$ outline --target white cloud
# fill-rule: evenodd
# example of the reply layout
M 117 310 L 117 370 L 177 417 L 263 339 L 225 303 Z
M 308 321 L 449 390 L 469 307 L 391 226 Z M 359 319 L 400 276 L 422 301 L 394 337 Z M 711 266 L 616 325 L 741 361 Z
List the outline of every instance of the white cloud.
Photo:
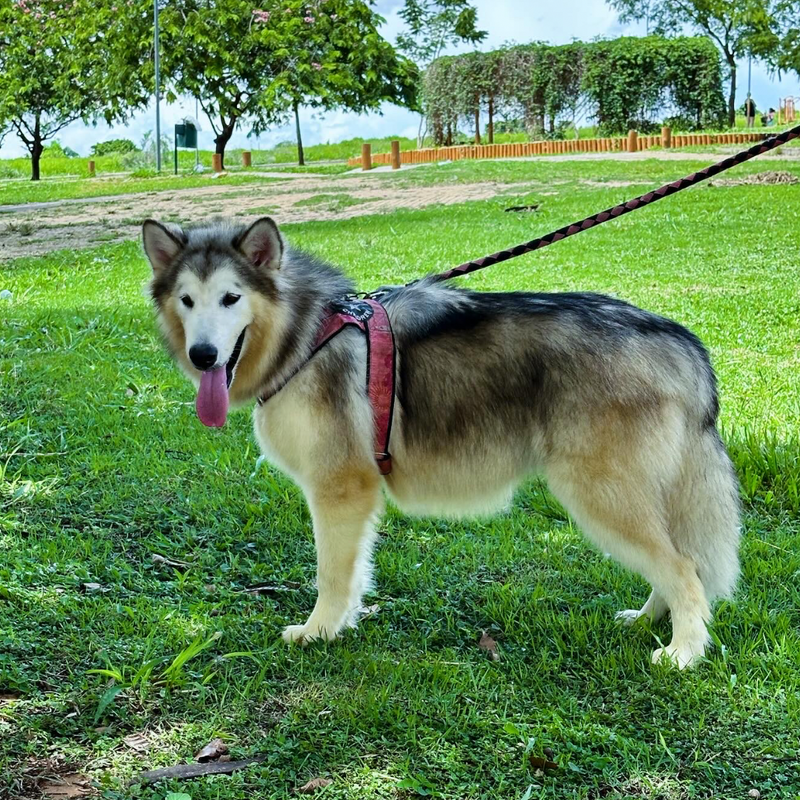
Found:
M 481 48 L 493 48 L 510 41 L 525 42 L 536 40 L 564 43 L 577 39 L 644 34 L 643 25 L 621 26 L 612 10 L 601 0 L 563 0 L 557 3 L 534 0 L 476 0 L 479 25 L 489 33 Z M 302 113 L 302 130 L 305 144 L 339 140 L 357 136 L 415 135 L 419 117 L 406 110 L 387 105 L 382 116 L 377 114 L 363 115 L 341 112 L 331 113 L 321 119 L 307 110 Z M 76 123 L 63 130 L 59 137 L 62 143 L 83 154 L 88 154 L 92 144 L 113 137 L 126 137 L 138 142 L 146 130 L 155 128 L 154 113 L 152 108 L 136 114 L 127 126 L 107 126 L 103 122 L 94 127 Z M 776 106 L 779 97 L 800 95 L 800 81 L 795 74 L 779 80 L 772 78 L 761 64 L 753 64 L 752 93 L 759 107 Z M 376 9 L 387 20 L 382 32 L 392 41 L 403 26 L 398 15 L 403 0 L 377 0 Z M 194 116 L 194 101 L 170 105 L 162 104 L 162 131 L 171 137 L 174 124 L 187 114 Z M 260 137 L 259 144 L 264 147 L 286 140 L 294 140 L 294 125 L 288 125 L 270 131 Z M 24 146 L 10 133 L 0 148 L 0 156 L 7 157 L 26 154 Z M 212 149 L 214 136 L 210 123 L 200 113 L 202 129 L 199 139 L 201 148 Z M 230 143 L 231 147 L 255 147 L 255 139 L 248 139 L 246 129 L 237 131 Z M 747 89 L 747 65 L 740 63 L 737 102 L 743 102 Z

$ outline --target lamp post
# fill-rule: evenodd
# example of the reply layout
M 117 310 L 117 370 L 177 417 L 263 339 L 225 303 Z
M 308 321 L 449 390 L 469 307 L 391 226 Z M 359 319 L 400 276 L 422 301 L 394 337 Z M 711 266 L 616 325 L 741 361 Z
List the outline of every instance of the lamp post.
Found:
M 159 51 L 159 13 L 158 0 L 154 0 L 154 66 L 156 109 L 156 168 L 157 172 L 161 172 L 161 151 L 160 147 L 161 143 L 160 126 L 160 74 Z

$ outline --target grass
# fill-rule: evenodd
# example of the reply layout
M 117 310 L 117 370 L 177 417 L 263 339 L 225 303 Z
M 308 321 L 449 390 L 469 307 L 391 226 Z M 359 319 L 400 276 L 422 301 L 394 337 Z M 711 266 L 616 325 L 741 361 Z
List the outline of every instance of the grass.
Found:
M 15 181 L 0 182 L 0 205 L 11 205 L 67 199 L 86 199 L 96 197 L 203 187 L 215 185 L 250 186 L 279 181 L 280 179 L 260 176 L 256 174 L 238 174 L 234 173 L 215 178 L 210 175 L 186 175 L 137 178 L 122 176 L 118 177 L 75 180 L 49 180 L 36 183 Z
M 28 176 L 29 164 L 26 159 L 0 160 L 0 206 L 61 199 L 81 198 L 208 185 L 212 178 L 208 173 L 199 175 L 191 172 L 194 162 L 194 152 L 182 151 L 179 155 L 179 167 L 182 172 L 177 176 L 169 175 L 170 167 L 165 161 L 165 174 L 159 177 L 127 172 L 119 156 L 104 156 L 97 159 L 97 178 L 87 178 L 86 159 L 51 158 L 42 160 L 43 181 L 36 183 L 19 179 Z M 226 155 L 226 164 L 231 173 L 214 181 L 232 184 L 257 178 L 259 171 L 313 174 L 335 177 L 353 170 L 345 163 L 313 163 L 330 159 L 344 159 L 360 154 L 361 138 L 330 145 L 316 145 L 306 149 L 309 163 L 303 167 L 290 163 L 296 156 L 291 143 L 266 151 L 253 151 L 253 168 L 241 169 L 241 150 L 231 150 Z M 721 146 L 697 146 L 681 149 L 708 155 L 709 160 L 715 160 L 712 155 L 719 153 Z M 389 152 L 392 137 L 371 141 L 374 153 Z M 495 139 L 497 143 L 528 140 L 524 133 L 498 134 Z M 210 170 L 212 151 L 201 151 L 201 162 Z M 401 148 L 407 150 L 416 147 L 416 140 L 400 138 Z M 524 161 L 522 169 L 530 172 L 529 161 Z M 800 147 L 796 139 L 785 148 Z M 725 151 L 735 150 L 735 146 L 724 146 Z M 581 129 L 581 137 L 585 133 L 592 129 Z
M 300 492 L 268 465 L 258 465 L 247 412 L 232 415 L 223 431 L 202 430 L 193 413 L 193 393 L 164 353 L 140 288 L 149 275 L 138 244 L 126 243 L 7 262 L 0 267 L 0 288 L 13 291 L 13 302 L 4 301 L 0 351 L 0 797 L 34 796 L 31 776 L 48 771 L 89 773 L 106 800 L 163 800 L 168 792 L 184 792 L 194 800 L 286 798 L 313 776 L 334 778 L 321 797 L 346 798 L 658 798 L 745 797 L 754 787 L 765 797 L 800 797 L 797 732 L 800 721 L 800 528 L 797 370 L 800 230 L 792 217 L 800 185 L 699 188 L 544 250 L 465 279 L 479 289 L 597 290 L 614 293 L 689 325 L 707 342 L 720 377 L 723 427 L 744 486 L 743 580 L 735 602 L 719 607 L 712 630 L 719 645 L 694 673 L 680 673 L 649 665 L 649 651 L 669 635 L 669 623 L 621 631 L 613 622 L 614 611 L 644 601 L 644 583 L 592 549 L 538 481 L 526 485 L 508 514 L 488 520 L 455 522 L 387 514 L 377 552 L 376 613 L 333 645 L 288 650 L 277 639 L 283 625 L 301 621 L 313 605 L 314 552 L 309 517 Z M 601 185 L 615 179 L 659 183 L 675 173 L 675 163 L 526 164 L 539 184 L 488 201 L 285 227 L 288 239 L 344 266 L 366 288 L 415 278 L 554 228 L 626 197 L 632 189 Z M 234 775 L 147 787 L 125 783 L 139 771 L 187 760 L 215 735 L 227 740 L 234 758 L 265 755 L 265 763 Z M 456 164 L 379 179 L 525 182 L 522 163 Z M 483 629 L 499 641 L 501 661 L 489 661 L 476 645 Z M 125 746 L 122 738 L 142 731 L 150 744 L 144 755 Z M 540 774 L 531 761 L 551 753 L 559 769 Z M 506 214 L 504 207 L 540 201 L 537 214 Z M 258 595 L 244 590 L 259 582 L 276 587 Z
M 374 201 L 377 198 L 360 198 L 352 196 L 344 192 L 339 192 L 335 193 L 321 193 L 299 200 L 293 204 L 296 207 L 309 207 L 331 212 L 337 212 L 346 208 Z
M 416 148 L 416 140 L 403 137 L 387 137 L 367 140 L 356 138 L 334 143 L 323 143 L 304 147 L 305 159 L 311 163 L 302 168 L 297 166 L 297 150 L 294 142 L 284 142 L 268 150 L 250 149 L 253 167 L 257 169 L 280 167 L 288 170 L 330 173 L 341 171 L 347 166 L 331 164 L 316 164 L 312 162 L 342 160 L 359 155 L 363 141 L 371 141 L 375 152 L 383 152 L 374 148 L 382 148 L 388 151 L 392 140 L 398 139 L 403 150 Z M 89 157 L 68 158 L 64 157 L 44 157 L 40 163 L 42 177 L 83 177 L 87 175 Z M 30 158 L 0 159 L 0 179 L 29 179 L 31 172 Z M 128 161 L 125 156 L 117 154 L 91 158 L 95 161 L 98 173 L 116 173 L 126 171 Z M 178 155 L 178 170 L 192 170 L 196 162 L 195 150 L 179 150 Z M 226 167 L 236 169 L 242 164 L 242 153 L 245 148 L 229 148 L 225 155 Z M 199 161 L 207 170 L 212 167 L 213 150 L 199 150 Z M 162 154 L 164 170 L 171 171 L 173 167 L 173 154 L 171 150 Z

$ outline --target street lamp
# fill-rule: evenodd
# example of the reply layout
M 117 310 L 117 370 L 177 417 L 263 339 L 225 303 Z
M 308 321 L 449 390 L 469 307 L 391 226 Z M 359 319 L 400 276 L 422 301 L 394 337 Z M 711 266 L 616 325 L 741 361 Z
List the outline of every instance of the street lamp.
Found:
M 156 168 L 157 172 L 161 172 L 161 152 L 160 147 L 161 143 L 160 126 L 160 75 L 159 52 L 159 13 L 158 0 L 154 0 L 154 61 L 155 83 L 156 111 Z

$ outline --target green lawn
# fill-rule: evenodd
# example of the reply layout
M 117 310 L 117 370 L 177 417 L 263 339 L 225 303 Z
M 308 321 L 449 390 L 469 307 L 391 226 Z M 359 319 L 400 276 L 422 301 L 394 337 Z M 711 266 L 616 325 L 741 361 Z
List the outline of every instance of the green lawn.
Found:
M 800 363 L 800 185 L 696 188 L 565 242 L 464 279 L 482 289 L 593 290 L 613 293 L 687 324 L 707 342 L 720 377 L 723 427 L 744 483 L 743 579 L 735 601 L 718 607 L 712 633 L 719 645 L 694 672 L 650 666 L 650 651 L 670 634 L 669 623 L 620 629 L 613 612 L 643 602 L 645 584 L 590 547 L 538 481 L 525 486 L 509 514 L 490 520 L 456 523 L 388 514 L 376 555 L 375 613 L 333 645 L 288 649 L 278 639 L 283 625 L 302 621 L 313 604 L 314 555 L 309 516 L 299 490 L 257 459 L 248 412 L 235 413 L 220 432 L 201 427 L 193 411 L 193 392 L 164 354 L 141 288 L 149 272 L 136 242 L 0 263 L 0 288 L 13 291 L 13 301 L 0 300 L 0 774 L 0 797 L 35 797 L 31 777 L 49 770 L 90 774 L 107 800 L 163 800 L 171 790 L 198 800 L 291 798 L 294 788 L 317 776 L 333 778 L 322 798 L 416 798 L 740 798 L 757 788 L 763 797 L 800 797 L 800 494 L 798 367 Z M 403 182 L 540 181 L 490 201 L 285 227 L 289 240 L 343 265 L 365 289 L 416 277 L 536 236 L 645 189 L 604 183 L 627 180 L 655 186 L 695 165 L 657 162 L 563 164 L 488 162 L 415 170 L 384 178 Z M 144 770 L 186 761 L 215 735 L 227 740 L 234 758 L 264 755 L 264 763 L 233 775 L 126 788 L 126 781 Z M 491 662 L 477 645 L 483 629 L 498 640 L 501 659 Z M 141 731 L 150 743 L 143 755 L 124 745 L 123 738 Z M 530 759 L 551 754 L 559 769 L 537 773 Z M 767 168 L 800 172 L 800 163 L 745 166 L 737 175 Z M 503 208 L 536 201 L 537 214 L 509 214 Z M 256 583 L 277 587 L 259 595 L 244 591 Z
M 231 173 L 214 179 L 210 174 L 200 175 L 169 175 L 139 178 L 131 177 L 98 178 L 94 179 L 53 179 L 36 183 L 20 181 L 0 181 L 0 206 L 67 199 L 86 198 L 194 188 L 217 185 L 230 185 L 234 186 L 253 185 L 277 181 L 281 179 L 245 173 Z

